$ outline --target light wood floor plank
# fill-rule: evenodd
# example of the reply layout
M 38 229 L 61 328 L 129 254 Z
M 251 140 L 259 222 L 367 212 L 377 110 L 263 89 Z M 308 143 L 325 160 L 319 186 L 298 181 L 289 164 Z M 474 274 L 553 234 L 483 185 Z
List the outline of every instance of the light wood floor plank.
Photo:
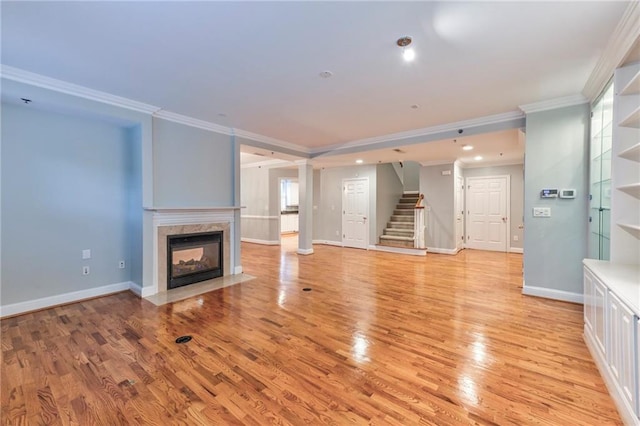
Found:
M 296 425 L 304 424 L 545 425 L 618 425 L 622 423 L 582 339 L 582 306 L 521 295 L 522 255 L 466 250 L 455 256 L 429 255 L 425 258 L 316 245 L 312 256 L 297 256 L 294 239 L 286 238 L 282 247 L 242 243 L 243 269 L 256 279 L 159 307 L 126 292 L 1 320 L 1 424 L 117 425 L 122 424 L 263 424 Z M 193 341 L 180 345 L 174 340 L 181 335 L 193 335 Z

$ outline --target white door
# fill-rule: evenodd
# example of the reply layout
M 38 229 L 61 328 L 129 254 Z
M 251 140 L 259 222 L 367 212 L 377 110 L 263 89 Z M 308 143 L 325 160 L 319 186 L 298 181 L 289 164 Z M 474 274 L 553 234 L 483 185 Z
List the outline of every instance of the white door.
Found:
M 467 239 L 466 248 L 507 252 L 509 218 L 507 212 L 509 193 L 509 176 L 498 176 L 496 177 L 477 177 L 467 178 L 466 208 L 467 212 L 466 229 Z
M 464 179 L 462 176 L 458 176 L 456 180 L 456 190 L 455 194 L 456 200 L 456 208 L 455 215 L 456 221 L 455 225 L 456 229 L 456 249 L 462 249 L 464 245 L 464 196 L 463 198 L 464 190 Z
M 343 195 L 342 204 L 343 216 L 342 225 L 343 237 L 342 242 L 344 247 L 362 248 L 365 249 L 368 247 L 368 232 L 369 224 L 368 220 L 369 212 L 369 183 L 367 178 L 361 178 L 357 179 L 343 179 Z

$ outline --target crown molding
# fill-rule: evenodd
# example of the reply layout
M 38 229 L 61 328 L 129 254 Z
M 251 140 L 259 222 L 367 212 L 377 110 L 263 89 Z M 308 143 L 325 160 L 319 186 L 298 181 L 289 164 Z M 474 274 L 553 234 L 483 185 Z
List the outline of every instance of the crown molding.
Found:
M 242 129 L 232 128 L 232 134 L 238 137 L 241 137 L 273 146 L 300 152 L 305 154 L 309 154 L 310 152 L 309 148 L 299 145 L 262 135 L 243 130 Z
M 455 162 L 458 160 L 435 160 L 433 161 L 427 161 L 419 162 L 420 165 L 424 167 L 433 166 L 444 165 L 448 165 L 455 166 Z
M 227 135 L 232 135 L 233 131 L 231 128 L 206 121 L 190 117 L 164 110 L 160 110 L 153 113 L 153 117 L 163 119 L 177 123 L 210 131 Z
M 621 19 L 608 41 L 603 53 L 591 74 L 584 87 L 582 92 L 590 101 L 594 101 L 603 89 L 612 76 L 616 68 L 619 67 L 633 45 L 640 35 L 640 3 L 637 1 L 630 2 Z
M 539 102 L 521 105 L 518 107 L 526 114 L 544 111 L 587 103 L 590 101 L 580 93 L 576 95 L 573 95 Z
M 0 74 L 2 78 L 71 95 L 131 110 L 148 114 L 152 114 L 161 109 L 159 107 L 103 92 L 38 74 L 2 64 L 0 70 Z
M 290 161 L 277 159 L 268 160 L 246 164 L 241 164 L 241 169 L 256 168 L 264 168 L 268 169 L 272 168 L 295 167 L 294 163 Z
M 338 144 L 310 150 L 312 155 L 353 148 L 360 147 L 416 137 L 427 136 L 450 131 L 494 124 L 508 121 L 523 118 L 522 112 L 518 111 L 512 111 L 512 112 L 482 117 L 440 125 L 374 137 L 362 139 L 342 144 Z

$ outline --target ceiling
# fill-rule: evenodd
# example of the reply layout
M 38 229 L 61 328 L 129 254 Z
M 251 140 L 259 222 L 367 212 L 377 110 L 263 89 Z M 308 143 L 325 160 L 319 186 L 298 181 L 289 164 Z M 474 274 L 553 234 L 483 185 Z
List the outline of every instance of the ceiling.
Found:
M 580 94 L 629 2 L 313 2 L 44 2 L 2 2 L 2 64 L 153 105 L 163 110 L 270 138 L 312 155 L 367 139 L 516 111 L 520 105 Z M 515 130 L 488 136 L 466 136 L 457 143 L 474 144 L 483 155 L 522 156 L 522 145 Z M 450 139 L 402 147 L 414 160 L 431 161 L 452 157 L 457 146 Z M 396 39 L 410 34 L 417 57 L 412 63 L 402 61 Z M 392 150 L 358 154 L 369 162 L 396 161 Z M 323 154 L 313 164 L 335 165 L 339 161 Z M 353 153 L 343 158 L 343 164 L 356 159 Z M 333 77 L 321 78 L 322 71 L 331 71 Z M 256 149 L 245 146 L 244 151 L 252 154 Z

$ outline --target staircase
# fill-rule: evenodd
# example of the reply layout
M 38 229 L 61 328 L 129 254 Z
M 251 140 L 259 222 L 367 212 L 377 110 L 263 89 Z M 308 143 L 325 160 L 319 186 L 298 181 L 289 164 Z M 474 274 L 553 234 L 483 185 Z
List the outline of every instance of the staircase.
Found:
M 419 198 L 419 194 L 409 194 L 405 193 L 400 199 L 389 221 L 380 238 L 379 244 L 385 246 L 405 248 L 414 248 L 414 208 Z

